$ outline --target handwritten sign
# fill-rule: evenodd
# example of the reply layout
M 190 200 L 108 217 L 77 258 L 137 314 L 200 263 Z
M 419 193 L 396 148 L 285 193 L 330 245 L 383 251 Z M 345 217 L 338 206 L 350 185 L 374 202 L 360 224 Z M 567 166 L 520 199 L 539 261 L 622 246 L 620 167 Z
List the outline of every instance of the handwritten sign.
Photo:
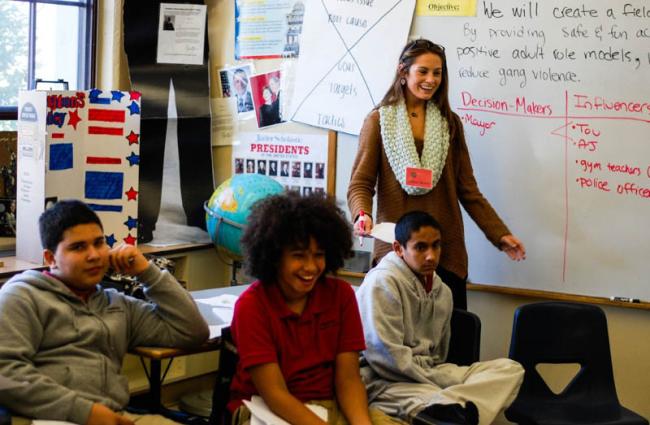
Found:
M 387 90 L 395 74 L 399 55 L 407 40 L 407 36 L 414 10 L 415 0 L 394 0 L 388 1 L 366 0 L 325 0 L 315 3 L 306 9 L 297 75 L 289 115 L 292 120 L 320 127 L 358 135 L 364 118 L 379 102 Z

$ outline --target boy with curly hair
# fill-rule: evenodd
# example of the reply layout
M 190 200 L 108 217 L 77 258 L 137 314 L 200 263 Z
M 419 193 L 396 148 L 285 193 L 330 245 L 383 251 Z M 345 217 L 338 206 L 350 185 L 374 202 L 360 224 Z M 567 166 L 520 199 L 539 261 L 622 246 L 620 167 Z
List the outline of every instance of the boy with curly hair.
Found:
M 248 273 L 258 279 L 237 300 L 231 330 L 240 358 L 231 388 L 230 411 L 234 411 L 233 424 L 246 424 L 250 419 L 250 413 L 242 402 L 259 394 L 274 413 L 290 423 L 304 425 L 326 423 L 302 403 L 312 402 L 327 408 L 329 424 L 386 424 L 397 423 L 377 410 L 369 413 L 365 390 L 359 373 L 359 352 L 365 348 L 363 332 L 353 289 L 348 283 L 325 275 L 340 268 L 351 251 L 351 229 L 343 213 L 332 200 L 319 195 L 301 197 L 297 192 L 267 197 L 256 205 L 248 219 L 248 225 L 241 240 Z

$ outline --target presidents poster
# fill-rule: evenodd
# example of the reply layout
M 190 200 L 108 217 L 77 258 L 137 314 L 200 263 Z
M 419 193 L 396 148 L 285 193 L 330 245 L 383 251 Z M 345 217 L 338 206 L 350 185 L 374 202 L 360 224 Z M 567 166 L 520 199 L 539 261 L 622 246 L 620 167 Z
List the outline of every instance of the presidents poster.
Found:
M 315 193 L 325 193 L 327 187 L 328 147 L 328 135 L 299 134 L 260 132 L 244 132 L 239 134 L 239 143 L 233 146 L 233 166 L 234 174 L 251 174 L 255 173 L 269 176 L 279 182 L 288 190 L 298 191 L 304 195 Z

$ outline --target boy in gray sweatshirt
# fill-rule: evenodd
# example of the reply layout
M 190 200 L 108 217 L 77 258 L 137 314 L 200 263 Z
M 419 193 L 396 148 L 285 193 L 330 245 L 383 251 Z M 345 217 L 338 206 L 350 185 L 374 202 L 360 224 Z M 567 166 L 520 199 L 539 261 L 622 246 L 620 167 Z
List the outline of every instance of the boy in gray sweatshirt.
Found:
M 363 356 L 369 366 L 362 368 L 362 374 L 371 406 L 410 422 L 417 416 L 427 423 L 446 424 L 489 425 L 500 411 L 514 400 L 523 379 L 523 368 L 517 363 L 508 359 L 499 359 L 462 366 L 446 363 L 450 338 L 450 322 L 453 305 L 451 291 L 435 273 L 441 253 L 441 228 L 435 219 L 425 212 L 415 211 L 402 216 L 396 225 L 392 252 L 386 255 L 375 268 L 369 271 L 356 294 L 367 344 Z
M 207 339 L 209 331 L 192 298 L 167 271 L 162 271 L 148 261 L 136 247 L 127 244 L 108 248 L 99 217 L 84 203 L 74 200 L 59 202 L 42 214 L 38 222 L 45 260 L 50 269 L 43 272 L 31 270 L 15 276 L 0 288 L 0 374 L 27 384 L 0 393 L 0 403 L 19 415 L 41 419 L 61 420 L 88 425 L 107 423 L 128 425 L 134 423 L 119 412 L 127 406 L 129 398 L 127 379 L 120 373 L 124 355 L 133 347 L 145 345 L 187 347 L 199 345 Z M 98 285 L 109 267 L 120 273 L 138 277 L 145 285 L 146 302 Z

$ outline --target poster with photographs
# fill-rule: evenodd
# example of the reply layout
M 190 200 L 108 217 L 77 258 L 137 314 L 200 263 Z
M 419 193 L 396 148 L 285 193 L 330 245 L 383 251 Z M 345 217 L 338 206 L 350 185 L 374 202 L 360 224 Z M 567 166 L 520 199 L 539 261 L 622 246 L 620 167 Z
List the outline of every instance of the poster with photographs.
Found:
M 221 87 L 222 97 L 227 98 L 236 98 L 236 103 L 237 113 L 239 118 L 251 118 L 254 114 L 254 105 L 250 82 L 251 77 L 253 73 L 253 68 L 252 64 L 247 64 L 239 66 L 226 68 L 219 70 Z
M 277 124 L 285 121 L 282 117 L 284 110 L 280 100 L 284 99 L 281 88 L 281 72 L 278 70 L 264 74 L 254 75 L 250 81 L 258 127 L 261 128 Z
M 233 174 L 250 174 L 254 173 L 266 175 L 281 183 L 288 190 L 298 191 L 304 195 L 315 193 L 326 193 L 327 189 L 328 147 L 328 138 L 327 134 L 320 135 L 259 132 L 242 132 L 239 136 L 239 144 L 233 145 Z

